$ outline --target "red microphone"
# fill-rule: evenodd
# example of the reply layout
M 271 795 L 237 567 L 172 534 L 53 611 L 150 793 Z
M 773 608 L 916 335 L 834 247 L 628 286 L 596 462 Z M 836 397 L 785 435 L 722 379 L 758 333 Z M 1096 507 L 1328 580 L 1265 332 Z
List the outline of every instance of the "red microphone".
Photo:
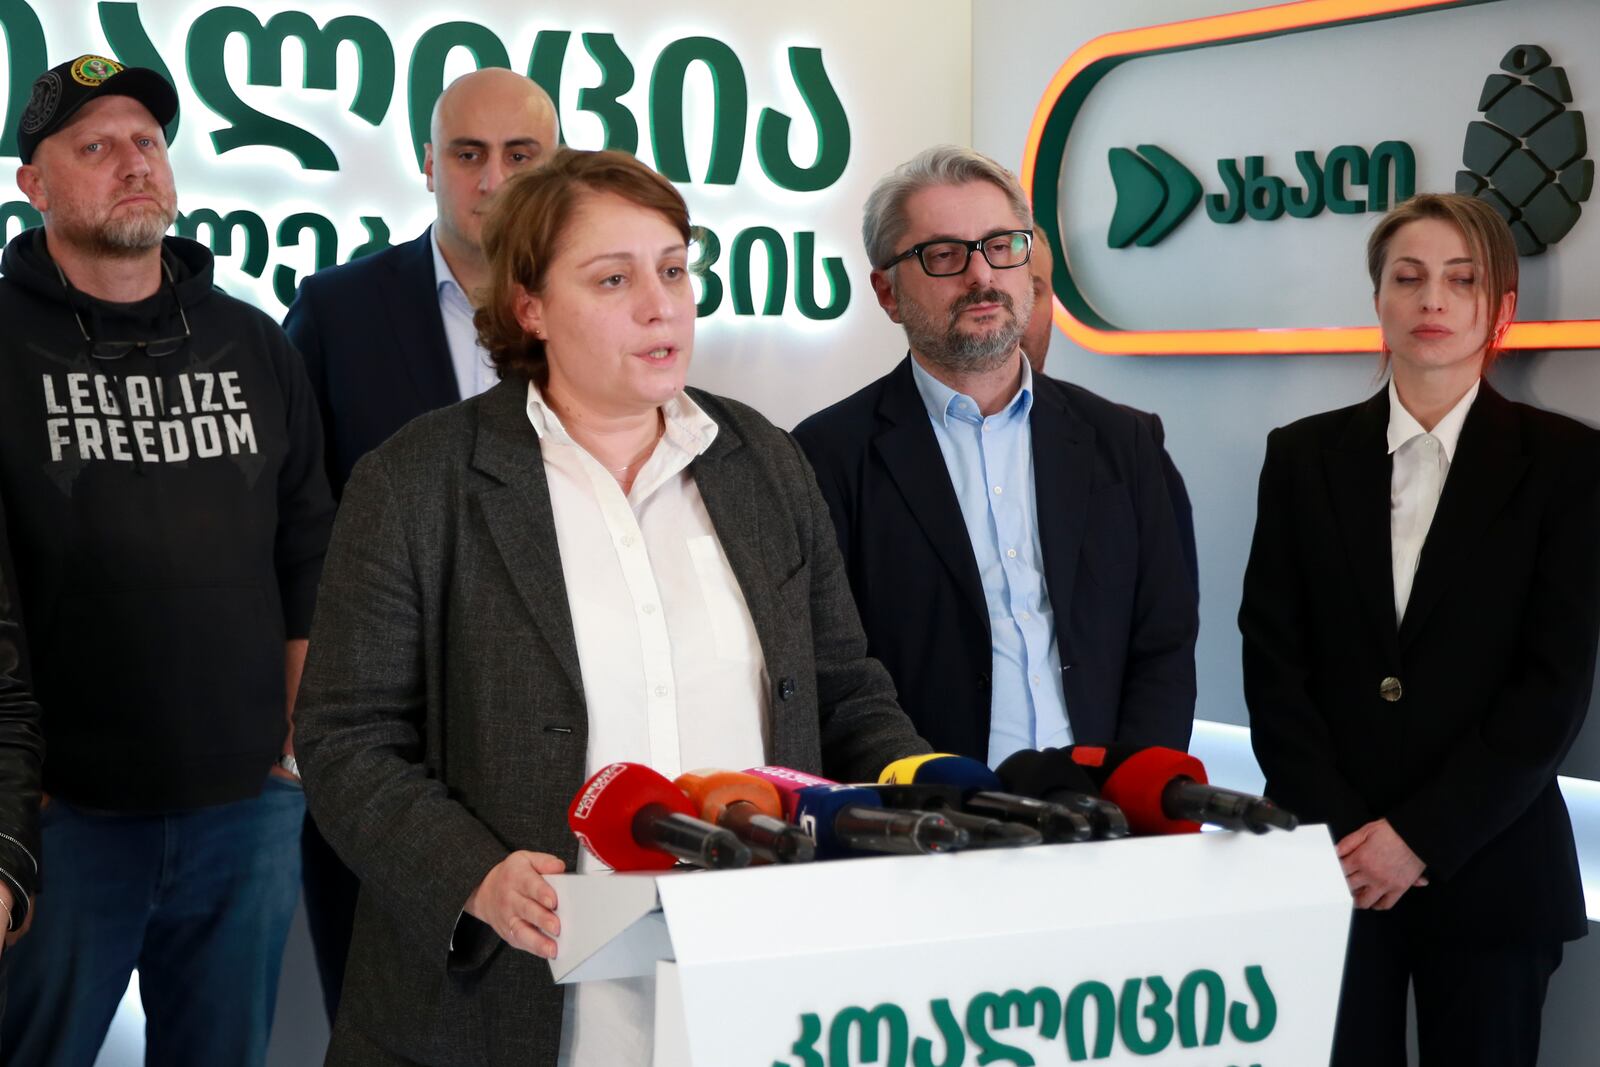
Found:
M 569 807 L 568 824 L 585 848 L 615 871 L 667 870 L 678 860 L 710 869 L 740 868 L 750 864 L 751 851 L 729 831 L 701 821 L 691 800 L 667 778 L 639 763 L 617 762 L 600 769 L 582 786 Z
M 1293 830 L 1299 824 L 1296 816 L 1261 797 L 1209 785 L 1204 765 L 1194 755 L 1162 747 L 1139 748 L 1127 745 L 1079 746 L 1064 749 L 1098 786 L 1103 796 L 1123 809 L 1135 834 L 1155 835 L 1199 832 L 1202 823 L 1260 834 L 1272 829 Z

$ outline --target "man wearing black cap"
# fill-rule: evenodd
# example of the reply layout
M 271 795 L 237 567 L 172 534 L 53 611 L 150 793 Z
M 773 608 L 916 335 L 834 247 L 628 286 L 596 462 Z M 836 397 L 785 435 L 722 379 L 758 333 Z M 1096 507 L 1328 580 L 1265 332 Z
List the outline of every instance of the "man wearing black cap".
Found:
M 175 91 L 158 73 L 84 55 L 40 76 L 18 127 L 18 184 L 45 223 L 11 241 L 0 259 L 0 482 L 46 741 L 41 892 L 34 903 L 33 933 L 14 948 L 2 1043 L 6 1063 L 91 1066 L 132 971 L 138 968 L 152 1064 L 263 1064 L 283 946 L 299 887 L 298 837 L 304 810 L 287 727 L 332 513 L 315 402 L 300 360 L 275 322 L 212 287 L 212 255 L 201 244 L 165 235 L 177 212 L 164 128 L 178 111 Z

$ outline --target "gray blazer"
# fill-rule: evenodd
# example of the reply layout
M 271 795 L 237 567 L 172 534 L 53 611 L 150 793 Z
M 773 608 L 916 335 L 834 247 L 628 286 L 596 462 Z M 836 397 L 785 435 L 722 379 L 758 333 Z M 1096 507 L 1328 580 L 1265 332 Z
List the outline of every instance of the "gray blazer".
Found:
M 330 1063 L 514 1064 L 548 1067 L 557 1060 L 562 998 L 543 960 L 507 947 L 483 924 L 459 915 L 467 896 L 512 849 L 552 852 L 574 868 L 578 850 L 564 815 L 584 776 L 587 739 L 586 706 L 539 442 L 525 414 L 526 383 L 510 379 L 477 398 L 422 416 L 358 463 L 345 491 L 325 565 L 296 719 L 296 746 L 314 819 L 363 885 Z M 891 679 L 866 648 L 828 514 L 806 461 L 790 437 L 743 404 L 690 390 L 720 429 L 714 443 L 689 466 L 749 607 L 771 679 L 771 761 L 845 780 L 872 780 L 887 762 L 929 750 L 897 705 Z

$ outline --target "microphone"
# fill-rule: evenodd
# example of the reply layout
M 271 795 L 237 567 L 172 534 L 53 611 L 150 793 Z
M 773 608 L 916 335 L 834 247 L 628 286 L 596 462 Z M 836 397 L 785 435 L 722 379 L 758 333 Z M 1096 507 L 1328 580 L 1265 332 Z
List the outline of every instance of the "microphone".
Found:
M 751 775 L 728 771 L 702 771 L 680 775 L 673 783 L 686 793 L 705 821 L 732 831 L 751 851 L 757 861 L 783 863 L 806 862 L 816 859 L 815 843 L 802 830 L 782 820 L 782 801 L 775 787 L 769 782 Z
M 677 859 L 702 868 L 721 869 L 744 867 L 752 860 L 750 850 L 730 831 L 699 820 L 688 797 L 663 776 L 640 763 L 616 762 L 599 769 L 580 789 L 569 807 L 568 822 L 580 842 L 601 861 L 617 871 L 670 869 Z
M 1293 830 L 1298 826 L 1298 818 L 1265 798 L 1208 785 L 1203 763 L 1189 754 L 1162 747 L 1138 748 L 1130 745 L 1096 746 L 1078 745 L 1062 750 L 1100 786 L 1105 795 L 1123 807 L 1135 832 L 1149 834 L 1198 832 L 1201 823 L 1260 834 L 1272 829 Z
M 953 786 L 926 784 L 880 784 L 869 787 L 885 805 L 896 808 L 937 812 L 953 824 L 967 831 L 973 848 L 1018 847 L 1041 844 L 1045 838 L 1041 831 L 1031 826 L 962 810 L 963 798 L 960 790 Z
M 968 846 L 969 834 L 939 813 L 886 809 L 875 792 L 865 787 L 840 785 L 822 778 L 786 768 L 768 766 L 745 772 L 774 784 L 783 802 L 785 818 L 801 827 L 816 842 L 818 859 L 833 859 L 866 853 L 889 854 L 920 854 L 951 851 Z
M 1126 837 L 1131 833 L 1127 817 L 1117 805 L 1096 795 L 1097 789 L 1086 773 L 1058 748 L 1044 751 L 1021 750 L 1011 755 L 995 771 L 1009 791 L 1062 806 L 1085 817 L 1090 824 L 1092 837 L 1104 840 Z
M 935 754 L 909 757 L 890 763 L 880 774 L 880 784 L 944 786 L 957 790 L 957 806 L 974 815 L 998 819 L 1031 828 L 1052 844 L 1084 841 L 1093 836 L 1093 825 L 1084 813 L 1044 799 L 1004 791 L 1002 780 L 981 761 L 950 754 Z

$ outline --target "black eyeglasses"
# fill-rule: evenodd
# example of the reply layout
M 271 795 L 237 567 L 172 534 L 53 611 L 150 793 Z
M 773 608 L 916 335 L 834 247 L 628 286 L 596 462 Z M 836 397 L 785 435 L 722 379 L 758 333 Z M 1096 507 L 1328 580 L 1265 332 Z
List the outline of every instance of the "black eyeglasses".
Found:
M 123 358 L 135 349 L 142 349 L 148 356 L 157 358 L 171 355 L 179 350 L 192 336 L 189 324 L 177 292 L 175 282 L 167 263 L 163 260 L 162 267 L 166 283 L 171 289 L 174 303 L 177 308 L 184 331 L 181 336 L 135 341 L 97 341 L 91 336 L 75 304 L 69 298 L 68 303 L 92 358 L 109 361 Z M 64 290 L 70 295 L 75 292 L 58 264 L 53 263 Z
M 999 231 L 972 241 L 946 238 L 923 242 L 894 257 L 878 269 L 885 270 L 914 256 L 929 277 L 942 277 L 962 274 L 967 268 L 973 251 L 980 252 L 989 265 L 996 269 L 1008 269 L 1026 265 L 1031 259 L 1032 232 L 1024 230 Z

